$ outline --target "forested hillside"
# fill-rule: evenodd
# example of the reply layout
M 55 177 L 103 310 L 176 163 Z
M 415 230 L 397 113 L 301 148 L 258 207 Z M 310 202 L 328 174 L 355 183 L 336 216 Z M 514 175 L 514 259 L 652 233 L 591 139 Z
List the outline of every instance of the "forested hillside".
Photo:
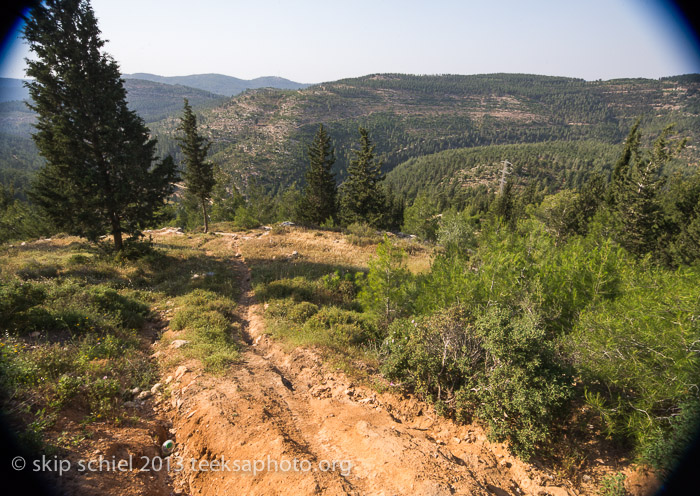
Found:
M 579 189 L 592 175 L 601 174 L 606 180 L 610 173 L 612 164 L 617 160 L 621 150 L 620 146 L 592 140 L 582 141 L 559 141 L 523 144 L 514 144 L 454 149 L 410 159 L 393 169 L 387 176 L 387 183 L 410 202 L 420 194 L 436 199 L 441 206 L 441 210 L 450 206 L 462 207 L 467 199 L 483 192 L 497 190 L 503 171 L 503 161 L 509 161 L 505 173 L 509 182 L 521 187 L 534 183 L 545 193 L 556 192 L 560 188 Z
M 656 80 L 632 79 L 588 82 L 580 79 L 514 74 L 500 74 L 469 76 L 416 76 L 392 74 L 380 74 L 316 85 L 300 91 L 270 90 L 248 91 L 217 107 L 201 112 L 202 131 L 213 141 L 213 160 L 233 173 L 239 187 L 245 189 L 251 181 L 279 188 L 301 179 L 305 162 L 305 146 L 310 143 L 319 123 L 323 123 L 335 143 L 337 159 L 334 168 L 342 182 L 359 125 L 369 129 L 386 173 L 408 159 L 449 149 L 497 144 L 592 140 L 611 145 L 621 143 L 633 122 L 640 116 L 645 136 L 656 132 L 675 121 L 677 133 L 690 137 L 689 154 L 695 154 L 699 133 L 700 75 L 687 75 Z M 175 152 L 177 147 L 171 137 L 178 121 L 172 118 L 151 126 L 160 139 L 163 152 Z
M 138 79 L 173 85 L 182 85 L 200 89 L 218 94 L 229 96 L 234 96 L 248 89 L 268 88 L 289 89 L 300 89 L 309 86 L 308 84 L 298 83 L 284 78 L 272 76 L 264 77 L 260 77 L 250 80 L 246 80 L 220 74 L 200 74 L 184 76 L 173 76 L 167 77 L 146 73 L 124 74 L 124 79 Z

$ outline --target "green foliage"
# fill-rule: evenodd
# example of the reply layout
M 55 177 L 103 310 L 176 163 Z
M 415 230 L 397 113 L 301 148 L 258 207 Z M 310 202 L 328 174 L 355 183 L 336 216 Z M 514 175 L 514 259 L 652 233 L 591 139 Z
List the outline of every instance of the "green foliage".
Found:
M 628 494 L 625 488 L 625 484 L 626 477 L 624 473 L 621 472 L 608 476 L 601 481 L 601 486 L 599 492 L 600 496 L 625 496 Z
M 546 339 L 545 332 L 531 314 L 516 316 L 501 308 L 491 306 L 476 317 L 462 306 L 455 306 L 428 317 L 395 320 L 382 347 L 385 357 L 382 370 L 388 377 L 427 395 L 437 402 L 451 407 L 461 419 L 467 419 L 474 415 L 489 425 L 492 437 L 498 440 L 508 439 L 513 450 L 526 459 L 547 439 L 551 426 L 561 415 L 570 394 L 562 368 L 554 361 L 552 344 Z
M 673 125 L 666 126 L 656 139 L 651 150 L 641 151 L 640 146 L 641 138 L 638 120 L 631 130 L 626 141 L 624 151 L 614 169 L 608 195 L 609 203 L 616 215 L 617 225 L 616 239 L 633 254 L 641 256 L 658 250 L 658 242 L 663 231 L 663 213 L 660 201 L 660 193 L 666 181 L 662 174 L 664 166 L 685 146 L 686 140 L 668 141 Z
M 171 190 L 176 168 L 170 158 L 156 163 L 154 141 L 138 116 L 127 108 L 125 92 L 117 64 L 102 51 L 103 45 L 94 13 L 88 2 L 83 0 L 50 0 L 33 8 L 24 32 L 29 48 L 38 57 L 28 62 L 27 76 L 34 79 L 27 85 L 33 102 L 30 106 L 37 114 L 36 132 L 33 137 L 37 147 L 46 162 L 35 178 L 31 198 L 61 230 L 95 240 L 107 231 L 113 235 L 116 248 L 122 249 L 122 233 L 134 235 L 151 220 Z
M 575 192 L 568 190 L 563 190 L 553 195 L 547 196 L 540 205 L 535 214 L 545 225 L 547 229 L 552 235 L 558 244 L 579 231 L 579 212 L 580 196 Z
M 473 216 L 469 216 L 466 211 L 460 212 L 452 210 L 443 213 L 440 221 L 437 233 L 437 242 L 445 251 L 450 256 L 454 255 L 465 258 L 476 248 L 477 244 L 475 233 L 478 222 L 478 218 Z
M 212 202 L 210 210 L 211 219 L 213 222 L 234 221 L 237 209 L 246 203 L 236 186 L 231 175 L 225 172 L 219 167 L 215 167 L 214 172 L 214 176 L 215 182 L 212 191 Z
M 436 204 L 426 195 L 419 195 L 409 207 L 405 210 L 402 230 L 408 233 L 414 234 L 424 240 L 435 241 L 439 223 L 439 218 Z
M 618 297 L 591 305 L 582 312 L 568 343 L 569 352 L 589 384 L 588 399 L 604 420 L 608 434 L 619 439 L 632 441 L 639 453 L 645 451 L 659 434 L 668 430 L 667 419 L 678 415 L 689 400 L 696 397 L 696 386 L 700 380 L 700 365 L 695 346 L 700 336 L 697 315 L 700 303 L 697 289 L 700 285 L 700 274 L 697 269 L 682 269 L 672 272 L 639 264 L 623 267 L 623 287 Z
M 381 224 L 384 216 L 385 197 L 379 184 L 384 178 L 381 172 L 381 165 L 375 157 L 374 146 L 370 141 L 368 131 L 360 126 L 360 150 L 354 150 L 355 158 L 348 167 L 348 176 L 341 186 L 341 216 L 346 224 L 361 222 L 377 227 Z
M 203 212 L 204 232 L 208 232 L 208 219 L 207 208 L 215 182 L 213 164 L 206 160 L 211 144 L 198 132 L 196 116 L 185 97 L 184 102 L 184 113 L 178 130 L 182 132 L 183 136 L 178 137 L 185 163 L 185 170 L 183 176 L 186 189 L 186 194 L 197 200 Z
M 369 270 L 365 284 L 357 297 L 364 307 L 377 315 L 384 326 L 388 325 L 391 321 L 405 313 L 409 307 L 409 285 L 411 281 L 411 275 L 406 266 L 406 253 L 399 247 L 393 244 L 386 235 L 384 241 L 377 246 L 376 257 L 369 261 Z
M 243 229 L 251 229 L 259 226 L 260 222 L 252 212 L 250 208 L 242 205 L 236 209 L 235 215 L 233 221 L 236 226 Z
M 482 338 L 482 346 L 486 355 L 485 366 L 487 372 L 481 385 L 483 389 L 476 393 L 480 401 L 476 414 L 490 426 L 490 436 L 498 440 L 508 439 L 514 452 L 527 459 L 547 440 L 551 429 L 561 417 L 566 402 L 571 394 L 570 387 L 571 379 L 554 359 L 554 345 L 547 337 L 546 332 L 534 314 L 512 315 L 510 311 L 492 306 L 478 318 L 476 324 L 476 335 Z
M 684 457 L 688 449 L 697 438 L 700 427 L 700 401 L 697 396 L 693 396 L 687 402 L 682 404 L 679 413 L 670 419 L 670 426 L 666 429 L 659 429 L 653 441 L 643 448 L 642 459 L 664 474 L 670 473 Z
M 319 225 L 328 219 L 337 219 L 337 189 L 335 177 L 332 171 L 332 167 L 335 161 L 334 150 L 331 143 L 331 138 L 321 124 L 314 139 L 308 150 L 309 166 L 305 174 L 306 185 L 298 207 L 297 217 L 300 221 L 314 225 Z
M 348 240 L 351 244 L 358 246 L 364 246 L 376 243 L 381 240 L 379 233 L 376 229 L 365 223 L 353 223 L 347 226 Z

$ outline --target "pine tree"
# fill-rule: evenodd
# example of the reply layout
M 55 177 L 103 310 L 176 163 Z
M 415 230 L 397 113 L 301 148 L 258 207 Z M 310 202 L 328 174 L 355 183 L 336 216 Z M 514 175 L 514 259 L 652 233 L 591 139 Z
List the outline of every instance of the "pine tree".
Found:
M 207 207 L 211 199 L 212 190 L 215 184 L 213 164 L 205 159 L 212 144 L 198 133 L 196 117 L 187 99 L 184 99 L 184 112 L 179 129 L 185 135 L 178 137 L 184 158 L 185 166 L 184 178 L 188 196 L 196 201 L 202 209 L 204 224 L 204 233 L 208 232 L 208 220 Z
M 345 223 L 363 222 L 376 227 L 382 222 L 385 203 L 384 195 L 379 184 L 384 178 L 381 172 L 381 164 L 375 159 L 374 152 L 375 147 L 371 142 L 367 130 L 360 126 L 359 130 L 361 138 L 359 150 L 352 150 L 356 158 L 351 161 L 347 171 L 348 177 L 342 186 L 341 205 L 341 215 Z
M 106 232 L 111 233 L 117 251 L 123 248 L 122 234 L 138 235 L 140 229 L 153 220 L 157 211 L 172 191 L 172 184 L 175 179 L 175 166 L 171 158 L 156 162 L 155 143 L 141 119 L 127 107 L 125 91 L 117 63 L 101 50 L 103 45 L 94 12 L 87 0 L 47 0 L 31 10 L 23 35 L 37 60 L 28 60 L 27 76 L 35 79 L 27 84 L 32 102 L 29 107 L 37 113 L 36 131 L 33 138 L 40 153 L 46 160 L 46 164 L 38 173 L 32 187 L 31 199 L 46 212 L 58 229 L 95 241 Z
M 659 198 L 659 194 L 665 183 L 665 179 L 662 173 L 663 166 L 685 146 L 686 139 L 671 144 L 668 139 L 674 125 L 669 125 L 663 130 L 655 141 L 652 150 L 640 151 L 640 134 L 638 128 L 639 120 L 633 127 L 627 139 L 624 151 L 614 170 L 608 197 L 617 220 L 618 241 L 634 254 L 643 255 L 654 251 L 663 232 L 664 218 Z
M 306 186 L 298 208 L 297 217 L 300 221 L 318 225 L 329 219 L 337 220 L 337 189 L 335 176 L 331 169 L 335 161 L 334 151 L 330 138 L 322 124 L 319 129 L 308 151 L 309 165 L 305 176 L 306 180 Z

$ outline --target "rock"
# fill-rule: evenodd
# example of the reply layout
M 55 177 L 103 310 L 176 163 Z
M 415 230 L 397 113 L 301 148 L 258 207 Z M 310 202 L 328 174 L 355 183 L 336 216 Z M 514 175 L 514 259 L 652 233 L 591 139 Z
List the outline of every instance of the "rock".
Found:
M 163 355 L 163 352 L 161 351 L 157 351 L 151 355 L 150 358 L 155 359 L 156 359 Z
M 166 378 L 165 382 L 166 386 L 168 383 L 169 385 L 171 381 L 172 383 L 173 377 L 172 375 Z
M 137 397 L 138 400 L 144 400 L 151 396 L 151 392 L 149 391 L 143 391 L 139 393 Z
M 201 276 L 198 274 L 193 274 L 191 278 L 193 279 L 197 279 Z
M 29 334 L 29 336 L 33 338 L 36 338 L 40 336 L 40 332 L 39 331 L 35 331 Z
M 582 477 L 582 481 L 585 483 L 590 483 L 592 480 L 591 476 L 587 475 L 583 475 Z
M 509 468 L 511 467 L 511 463 L 504 459 L 502 459 L 499 463 L 500 466 L 502 467 Z
M 126 408 L 139 408 L 140 405 L 137 403 L 133 401 L 127 401 L 123 403 L 123 406 Z
M 295 257 L 299 255 L 297 251 L 293 251 L 291 254 L 292 257 Z
M 159 382 L 160 383 L 156 383 L 150 390 L 151 394 L 156 394 L 156 393 L 161 386 L 162 384 Z
M 176 340 L 172 341 L 169 347 L 175 349 L 181 348 L 189 343 L 189 341 L 181 339 Z
M 137 395 L 141 391 L 140 388 L 136 387 L 129 391 L 133 395 Z
M 242 254 L 240 253 L 236 253 L 234 256 L 234 258 L 241 258 Z
M 20 246 L 26 246 L 27 243 L 23 241 L 23 242 L 20 243 Z
M 289 221 L 285 221 L 280 224 L 280 225 L 285 227 L 294 226 L 295 224 L 293 222 Z
M 174 377 L 176 381 L 181 379 L 183 375 L 187 372 L 188 372 L 188 368 L 186 366 L 182 365 L 177 368 L 175 372 L 175 376 Z

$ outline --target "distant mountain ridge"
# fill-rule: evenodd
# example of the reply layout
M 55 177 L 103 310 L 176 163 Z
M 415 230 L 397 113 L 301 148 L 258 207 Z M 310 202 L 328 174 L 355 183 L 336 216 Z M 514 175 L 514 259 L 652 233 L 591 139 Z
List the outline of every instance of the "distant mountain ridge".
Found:
M 289 89 L 291 90 L 302 89 L 310 86 L 310 84 L 299 83 L 284 78 L 273 76 L 260 77 L 250 80 L 246 80 L 230 76 L 219 74 L 199 74 L 183 76 L 162 76 L 146 73 L 135 73 L 133 74 L 123 74 L 124 79 L 141 79 L 166 84 L 176 85 L 176 84 L 204 90 L 212 93 L 229 96 L 234 96 L 248 89 L 272 88 L 279 89 Z

